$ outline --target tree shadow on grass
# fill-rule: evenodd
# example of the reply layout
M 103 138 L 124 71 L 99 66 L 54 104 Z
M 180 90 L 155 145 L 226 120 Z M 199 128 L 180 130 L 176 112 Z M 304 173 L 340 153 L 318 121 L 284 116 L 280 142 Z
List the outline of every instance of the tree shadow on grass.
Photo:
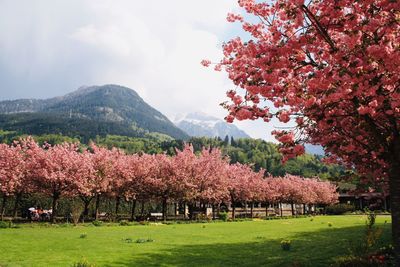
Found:
M 192 267 L 197 266 L 291 266 L 331 266 L 335 257 L 349 254 L 349 248 L 361 242 L 365 229 L 362 225 L 354 227 L 342 228 L 335 229 L 334 227 L 312 232 L 299 233 L 291 236 L 292 244 L 290 251 L 283 251 L 280 245 L 281 239 L 275 239 L 271 240 L 260 237 L 254 238 L 254 242 L 240 243 L 225 243 L 209 244 L 189 245 L 179 246 L 156 253 L 150 253 L 112 263 L 119 266 L 188 266 Z M 382 226 L 384 231 L 378 246 L 386 244 L 390 242 L 390 224 Z

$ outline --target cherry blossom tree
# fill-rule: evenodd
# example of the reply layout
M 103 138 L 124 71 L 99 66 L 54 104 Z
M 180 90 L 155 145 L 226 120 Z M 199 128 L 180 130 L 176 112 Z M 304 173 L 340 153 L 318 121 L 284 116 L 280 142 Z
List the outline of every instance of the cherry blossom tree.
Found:
M 186 207 L 186 202 L 192 202 L 196 188 L 196 183 L 193 181 L 197 181 L 198 175 L 198 168 L 199 164 L 198 157 L 194 152 L 193 146 L 189 144 L 185 144 L 182 150 L 176 149 L 176 155 L 173 157 L 175 169 L 175 174 L 180 182 L 185 187 L 184 192 L 182 200 L 183 200 L 184 210 L 186 211 Z M 185 217 L 186 213 L 185 211 Z
M 129 185 L 133 178 L 133 174 L 130 168 L 132 165 L 130 164 L 131 156 L 126 154 L 121 150 L 116 150 L 114 154 L 113 163 L 113 172 L 112 177 L 110 180 L 110 189 L 108 193 L 109 196 L 115 198 L 115 215 L 117 219 L 118 217 L 119 208 L 122 198 L 126 199 L 129 191 Z
M 156 164 L 152 155 L 144 154 L 129 155 L 128 171 L 130 179 L 129 177 L 126 185 L 127 189 L 125 193 L 126 198 L 132 200 L 131 215 L 131 220 L 134 220 L 135 215 L 136 201 L 139 200 L 142 202 L 142 206 L 144 209 L 144 201 L 148 200 L 150 197 L 149 187 L 148 184 L 154 168 L 153 164 Z M 143 216 L 143 210 L 142 213 Z
M 6 144 L 0 144 L 0 191 L 3 197 L 1 208 L 1 220 L 3 220 L 7 200 L 9 196 L 14 195 L 16 188 L 20 186 L 22 181 L 21 173 L 23 172 L 22 166 L 23 162 L 21 158 L 22 154 L 18 151 Z
M 3 196 L 3 200 L 1 210 L 1 220 L 3 220 L 6 202 L 9 196 L 15 196 L 15 200 L 13 216 L 16 217 L 17 210 L 20 199 L 23 193 L 29 192 L 31 188 L 30 163 L 31 160 L 26 152 L 27 149 L 34 149 L 38 147 L 37 143 L 33 139 L 28 137 L 19 141 L 15 141 L 12 145 L 0 144 L 0 191 Z
M 189 183 L 192 185 L 191 190 L 192 188 L 190 199 L 194 202 L 199 202 L 201 206 L 208 204 L 218 204 L 229 198 L 227 190 L 226 167 L 228 163 L 228 159 L 222 155 L 222 152 L 216 148 L 203 148 L 195 164 L 196 175 L 194 180 L 189 180 Z
M 58 202 L 63 193 L 70 196 L 77 192 L 77 188 L 80 187 L 80 182 L 82 178 L 87 176 L 85 165 L 89 163 L 83 158 L 81 153 L 78 153 L 79 149 L 78 144 L 63 143 L 55 146 L 46 145 L 44 149 L 38 149 L 32 150 L 32 158 L 34 162 L 33 185 L 43 193 L 50 196 L 52 199 L 52 208 L 51 221 L 53 224 L 56 220 L 58 206 Z
M 95 209 L 95 219 L 97 220 L 99 215 L 99 211 L 101 196 L 108 194 L 111 190 L 111 182 L 114 172 L 116 158 L 118 158 L 121 152 L 117 149 L 109 149 L 97 146 L 95 144 L 91 144 L 90 149 L 92 153 L 90 157 L 92 166 L 94 170 L 94 175 L 90 176 L 91 177 L 87 185 L 88 189 L 86 194 L 81 194 L 81 197 L 85 204 L 85 205 L 89 205 L 90 201 L 94 196 L 96 198 Z
M 278 184 L 274 181 L 275 178 L 271 176 L 268 176 L 264 178 L 262 188 L 262 199 L 265 203 L 266 207 L 266 216 L 268 216 L 268 209 L 270 204 L 276 204 L 278 201 L 280 196 L 279 193 L 279 188 Z
M 257 172 L 252 171 L 249 177 L 247 185 L 243 186 L 247 186 L 250 193 L 250 195 L 248 199 L 249 202 L 250 200 L 250 217 L 253 218 L 254 216 L 254 203 L 257 202 L 263 202 L 265 199 L 265 189 L 264 173 L 265 171 L 261 169 Z
M 242 24 L 243 29 L 251 35 L 250 41 L 246 41 L 236 38 L 223 45 L 224 57 L 220 63 L 215 66 L 217 70 L 224 68 L 238 89 L 227 92 L 232 103 L 225 103 L 225 107 L 229 110 L 227 121 L 261 118 L 268 123 L 274 116 L 283 123 L 297 124 L 292 130 L 274 131 L 275 135 L 282 144 L 281 150 L 288 158 L 304 153 L 302 143 L 307 142 L 324 146 L 326 153 L 336 160 L 357 169 L 359 173 L 383 186 L 388 186 L 390 190 L 392 221 L 392 231 L 397 263 L 400 261 L 400 61 L 400 26 L 398 22 L 400 6 L 400 1 L 380 0 L 352 1 L 346 0 L 337 1 L 331 0 L 318 1 L 288 0 L 271 1 L 239 0 L 239 4 L 248 14 L 257 17 L 258 23 L 247 22 L 241 15 L 229 14 L 227 19 L 232 22 L 236 21 Z M 209 65 L 210 61 L 204 60 L 202 65 Z
M 253 171 L 250 166 L 243 164 L 238 163 L 228 166 L 228 171 L 227 180 L 228 188 L 232 209 L 232 220 L 235 220 L 235 209 L 237 203 L 244 202 L 250 199 L 252 194 L 251 189 L 249 185 L 249 181 L 253 175 Z
M 174 162 L 172 158 L 165 154 L 157 154 L 152 156 L 152 160 L 153 160 L 155 164 L 151 164 L 152 167 L 150 175 L 148 178 L 147 187 L 148 185 L 149 194 L 158 199 L 162 201 L 162 206 L 163 220 L 166 221 L 167 219 L 167 207 L 169 199 L 177 199 L 182 198 L 184 193 L 184 189 L 183 184 L 179 181 L 177 179 L 178 176 L 175 173 L 175 169 Z

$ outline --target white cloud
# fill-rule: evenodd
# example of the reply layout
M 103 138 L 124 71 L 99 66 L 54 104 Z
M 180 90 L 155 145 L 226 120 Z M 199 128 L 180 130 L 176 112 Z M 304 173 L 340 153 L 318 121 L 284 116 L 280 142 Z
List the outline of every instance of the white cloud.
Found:
M 221 45 L 225 37 L 237 29 L 225 21 L 226 14 L 237 7 L 236 1 L 228 0 L 171 0 L 167 1 L 111 0 L 58 1 L 48 0 L 26 1 L 4 0 L 0 2 L 0 79 L 7 90 L 1 89 L 0 98 L 38 97 L 42 98 L 64 94 L 84 85 L 115 83 L 133 88 L 148 102 L 171 118 L 176 114 L 195 111 L 202 111 L 221 118 L 227 114 L 218 104 L 226 100 L 225 92 L 233 86 L 224 72 L 216 72 L 202 67 L 199 62 L 206 57 L 216 61 L 222 57 Z M 267 132 L 264 123 L 240 122 L 241 127 L 255 137 L 265 137 Z

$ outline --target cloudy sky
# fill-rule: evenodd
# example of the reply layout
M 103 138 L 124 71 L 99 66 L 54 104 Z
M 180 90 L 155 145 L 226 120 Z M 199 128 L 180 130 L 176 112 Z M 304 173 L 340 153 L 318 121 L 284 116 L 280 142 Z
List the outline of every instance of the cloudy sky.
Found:
M 205 58 L 217 61 L 222 57 L 221 46 L 224 41 L 241 34 L 240 28 L 227 22 L 225 18 L 228 12 L 239 12 L 236 0 L 156 0 L 150 1 L 124 0 L 0 0 L 0 100 L 22 98 L 48 98 L 68 93 L 83 85 L 120 84 L 134 89 L 150 104 L 172 119 L 179 114 L 200 111 L 222 118 L 227 114 L 218 104 L 226 100 L 225 92 L 234 87 L 223 72 L 216 72 L 201 66 L 200 61 Z M 261 122 L 238 122 L 237 125 L 253 137 L 272 140 L 269 134 L 271 127 Z

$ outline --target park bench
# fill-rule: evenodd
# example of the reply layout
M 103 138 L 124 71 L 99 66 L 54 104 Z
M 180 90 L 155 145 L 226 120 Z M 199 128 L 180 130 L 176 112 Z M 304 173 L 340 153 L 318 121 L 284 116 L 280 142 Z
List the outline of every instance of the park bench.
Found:
M 163 213 L 150 213 L 150 219 L 153 220 L 161 220 L 163 217 Z

